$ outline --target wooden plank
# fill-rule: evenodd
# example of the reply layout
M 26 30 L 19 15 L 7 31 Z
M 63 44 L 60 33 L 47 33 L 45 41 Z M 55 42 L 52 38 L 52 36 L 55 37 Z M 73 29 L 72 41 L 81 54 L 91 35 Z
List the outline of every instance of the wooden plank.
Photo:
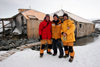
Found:
M 10 56 L 19 51 L 20 50 L 14 49 L 11 50 L 6 52 L 7 53 L 0 54 L 0 61 L 2 61 L 6 59 Z
M 12 18 L 10 22 L 11 24 L 11 32 L 13 32 L 13 20 Z
M 39 27 L 40 21 L 38 20 L 34 20 L 30 22 L 34 22 L 32 23 L 33 27 L 33 31 L 32 29 L 33 33 L 33 39 L 38 39 L 39 37 Z
M 33 34 L 32 31 L 32 26 L 33 28 L 32 24 L 28 18 L 27 23 L 27 33 L 28 39 L 32 38 Z
M 38 42 L 34 43 L 23 45 L 19 47 L 16 48 L 20 50 L 21 50 L 21 51 L 27 48 L 30 48 L 34 46 L 42 44 L 40 43 L 42 42 Z
M 4 22 L 2 19 L 2 23 L 3 31 L 3 36 L 5 33 Z
M 3 23 L 4 27 L 10 24 L 10 23 L 7 24 L 5 25 Z M 1 28 L 3 28 L 3 26 Z M 3 22 L 4 23 L 4 22 Z
M 11 26 L 7 27 L 4 28 L 11 28 Z

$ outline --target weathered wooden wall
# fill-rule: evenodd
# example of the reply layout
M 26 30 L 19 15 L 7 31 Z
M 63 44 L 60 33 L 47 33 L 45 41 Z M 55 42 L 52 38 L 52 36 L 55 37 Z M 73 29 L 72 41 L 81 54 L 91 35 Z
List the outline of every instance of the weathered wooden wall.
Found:
M 39 20 L 35 20 L 33 19 L 29 20 L 31 19 L 27 20 L 27 35 L 30 40 L 30 38 L 34 39 L 38 39 L 39 37 L 39 25 L 41 21 Z
M 95 31 L 95 27 L 94 24 L 90 23 L 77 22 L 77 30 L 76 28 L 77 32 L 76 36 L 79 37 L 85 36 L 89 35 Z

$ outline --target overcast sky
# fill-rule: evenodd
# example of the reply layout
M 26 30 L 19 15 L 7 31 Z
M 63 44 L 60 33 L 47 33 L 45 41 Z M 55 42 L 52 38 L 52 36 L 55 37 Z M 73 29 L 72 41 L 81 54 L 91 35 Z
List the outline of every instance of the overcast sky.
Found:
M 49 13 L 49 14 L 59 10 L 62 9 L 63 9 L 69 12 L 73 13 L 86 19 L 96 18 L 100 18 L 100 0 L 0 0 L 0 18 L 3 17 L 10 17 L 16 14 L 17 12 L 18 14 L 18 9 L 20 8 L 24 8 L 29 9 L 31 6 L 31 9 L 34 9 L 45 13 Z

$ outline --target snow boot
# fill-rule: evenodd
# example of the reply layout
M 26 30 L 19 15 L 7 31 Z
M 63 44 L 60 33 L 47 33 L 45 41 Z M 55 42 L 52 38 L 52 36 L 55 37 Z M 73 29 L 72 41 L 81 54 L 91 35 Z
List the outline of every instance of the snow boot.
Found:
M 47 51 L 47 54 L 52 55 L 52 53 Z
M 59 58 L 63 58 L 63 55 L 59 55 Z
M 74 58 L 75 57 L 70 57 L 69 62 L 72 62 Z
M 54 53 L 53 56 L 56 56 L 57 54 L 58 53 Z
M 69 57 L 69 54 L 67 54 L 63 57 L 65 58 Z
M 41 59 L 43 57 L 43 53 L 41 53 L 40 56 Z

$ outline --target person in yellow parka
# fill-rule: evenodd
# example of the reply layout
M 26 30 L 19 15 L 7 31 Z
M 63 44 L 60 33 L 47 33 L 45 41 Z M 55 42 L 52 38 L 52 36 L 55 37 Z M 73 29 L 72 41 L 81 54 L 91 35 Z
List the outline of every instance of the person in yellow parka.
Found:
M 72 62 L 74 58 L 74 53 L 75 55 L 73 48 L 73 44 L 75 40 L 75 34 L 74 33 L 75 29 L 75 25 L 73 21 L 69 19 L 68 14 L 65 13 L 63 16 L 64 22 L 63 20 L 61 32 L 62 33 L 61 37 L 61 41 L 62 40 L 65 52 L 65 57 L 68 57 L 70 55 L 69 63 L 70 62 Z
M 58 16 L 59 15 L 55 14 L 53 16 L 54 20 L 52 22 L 52 33 L 53 45 L 53 49 L 54 53 L 53 56 L 57 55 L 57 46 L 58 48 L 60 53 L 59 58 L 63 58 L 63 48 L 61 42 L 61 21 Z

